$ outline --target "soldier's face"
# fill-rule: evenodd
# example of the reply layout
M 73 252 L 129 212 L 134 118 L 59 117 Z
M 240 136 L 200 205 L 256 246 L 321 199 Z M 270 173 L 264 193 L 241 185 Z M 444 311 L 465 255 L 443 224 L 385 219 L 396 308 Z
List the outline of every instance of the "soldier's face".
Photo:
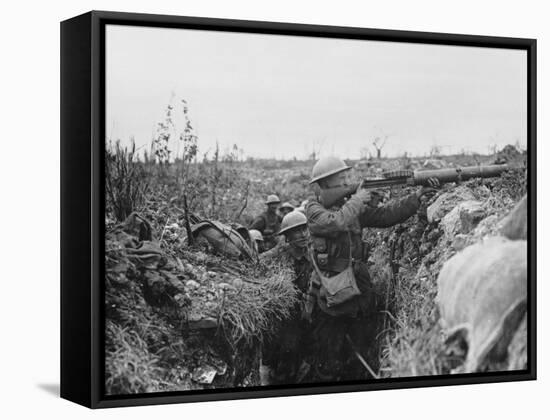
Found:
M 331 176 L 326 179 L 326 184 L 328 188 L 332 188 L 336 187 L 345 186 L 350 184 L 350 179 L 351 171 L 349 170 L 345 170 L 347 171 L 340 172 Z
M 268 204 L 268 211 L 272 213 L 276 212 L 277 209 L 279 205 L 278 203 L 272 203 Z
M 306 227 L 301 228 L 296 228 L 292 229 L 287 233 L 286 238 L 288 242 L 292 245 L 296 247 L 301 248 L 307 247 L 308 236 L 308 232 Z

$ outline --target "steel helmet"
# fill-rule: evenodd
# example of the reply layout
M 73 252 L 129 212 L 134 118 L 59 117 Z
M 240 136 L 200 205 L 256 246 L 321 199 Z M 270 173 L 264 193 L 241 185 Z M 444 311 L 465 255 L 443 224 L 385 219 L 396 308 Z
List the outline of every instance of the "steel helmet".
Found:
M 284 202 L 280 207 L 280 209 L 288 208 L 289 209 L 293 210 L 296 208 L 293 205 L 288 202 Z
M 278 196 L 273 194 L 268 196 L 266 201 L 265 204 L 267 204 L 280 203 L 280 200 Z
M 255 229 L 253 229 L 249 231 L 249 235 L 252 241 L 262 241 L 263 243 L 263 236 L 261 232 Z
M 332 156 L 328 156 L 318 160 L 314 166 L 312 170 L 312 177 L 309 183 L 311 184 L 317 182 L 322 179 L 340 172 L 351 169 L 342 159 Z
M 302 212 L 298 211 L 292 211 L 285 216 L 282 220 L 280 229 L 278 233 L 279 235 L 284 233 L 294 228 L 301 226 L 307 226 L 307 218 Z

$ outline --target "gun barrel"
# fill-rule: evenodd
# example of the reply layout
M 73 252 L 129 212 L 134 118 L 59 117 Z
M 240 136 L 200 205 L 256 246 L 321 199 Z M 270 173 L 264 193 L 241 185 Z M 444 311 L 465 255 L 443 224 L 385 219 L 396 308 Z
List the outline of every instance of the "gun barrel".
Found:
M 503 172 L 514 167 L 507 164 L 500 165 L 474 166 L 455 168 L 449 168 L 433 170 L 415 171 L 413 175 L 413 185 L 427 185 L 429 178 L 437 178 L 442 183 L 461 181 L 463 181 L 474 178 L 485 178 L 498 177 Z
M 415 171 L 411 174 L 407 175 L 400 174 L 394 177 L 364 180 L 363 187 L 368 189 L 383 188 L 399 185 L 429 185 L 428 180 L 431 178 L 437 178 L 441 184 L 445 183 L 465 181 L 474 178 L 485 178 L 498 177 L 502 172 L 519 167 L 507 164 L 500 165 L 474 166 L 455 168 L 448 168 L 433 170 Z M 322 190 L 320 198 L 322 204 L 328 208 L 338 201 L 353 194 L 357 188 L 358 184 L 345 186 Z

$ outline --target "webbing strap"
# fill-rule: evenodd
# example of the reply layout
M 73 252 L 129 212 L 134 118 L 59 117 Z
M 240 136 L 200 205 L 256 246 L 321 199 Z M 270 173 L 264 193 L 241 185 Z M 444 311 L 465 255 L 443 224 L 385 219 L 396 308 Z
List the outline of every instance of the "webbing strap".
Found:
M 317 264 L 315 256 L 313 250 L 313 246 L 310 246 L 309 249 L 310 257 L 312 261 L 313 266 L 315 270 L 320 277 L 320 278 L 327 279 L 327 277 L 323 275 L 320 269 Z M 349 263 L 347 268 L 351 267 L 354 260 L 353 261 L 352 254 L 352 246 L 351 235 L 349 231 L 347 231 L 348 235 L 349 245 Z

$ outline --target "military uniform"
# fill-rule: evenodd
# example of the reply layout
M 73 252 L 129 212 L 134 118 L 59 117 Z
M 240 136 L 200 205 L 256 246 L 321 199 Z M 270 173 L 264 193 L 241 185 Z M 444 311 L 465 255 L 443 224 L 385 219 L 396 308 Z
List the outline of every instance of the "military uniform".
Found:
M 362 229 L 368 227 L 384 228 L 403 222 L 416 213 L 420 205 L 418 197 L 414 194 L 399 201 L 378 207 L 368 206 L 369 194 L 366 190 L 360 190 L 339 208 L 325 209 L 316 198 L 309 200 L 306 209 L 307 222 L 311 237 L 314 258 L 323 276 L 330 278 L 345 270 L 351 262 L 360 294 L 346 302 L 330 308 L 320 292 L 320 280 L 315 270 L 312 274 L 310 292 L 315 298 L 317 303 L 312 315 L 314 326 L 313 339 L 317 348 L 317 366 L 320 378 L 328 380 L 360 379 L 365 370 L 358 365 L 352 353 L 350 344 L 345 342 L 351 339 L 363 351 L 372 351 L 372 340 L 376 334 L 376 319 L 379 310 L 376 297 L 371 285 L 367 264 L 367 250 L 362 241 Z M 373 354 L 372 360 L 378 360 Z
M 276 235 L 279 231 L 281 223 L 281 219 L 278 214 L 266 211 L 257 217 L 252 223 L 249 228 L 250 230 L 255 229 L 262 233 L 264 240 L 264 249 L 268 250 L 274 247 L 278 243 Z
M 296 247 L 286 242 L 282 243 L 260 255 L 260 261 L 266 262 L 273 261 L 292 267 L 294 272 L 293 282 L 299 292 L 299 301 L 293 309 L 290 318 L 283 321 L 279 328 L 279 332 L 266 346 L 264 356 L 265 363 L 272 367 L 271 384 L 294 384 L 300 380 L 300 367 L 308 355 L 308 346 L 310 342 L 308 335 L 310 328 L 307 322 L 302 319 L 303 308 L 308 289 L 312 267 L 308 256 L 307 249 Z

